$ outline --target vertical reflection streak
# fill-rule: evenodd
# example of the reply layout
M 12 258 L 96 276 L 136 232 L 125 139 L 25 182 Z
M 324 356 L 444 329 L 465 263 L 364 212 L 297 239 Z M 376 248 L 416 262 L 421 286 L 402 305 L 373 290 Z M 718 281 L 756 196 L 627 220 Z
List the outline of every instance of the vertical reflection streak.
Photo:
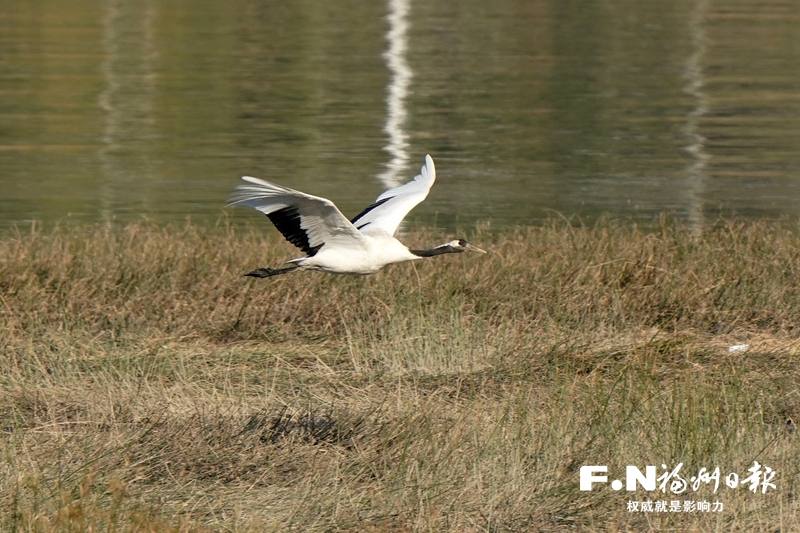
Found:
M 692 97 L 695 103 L 694 107 L 687 115 L 687 121 L 683 130 L 689 140 L 689 144 L 684 149 L 692 155 L 693 161 L 686 167 L 687 177 L 687 185 L 688 221 L 692 233 L 699 234 L 702 230 L 704 217 L 703 212 L 702 197 L 705 190 L 706 176 L 705 169 L 710 156 L 706 150 L 705 144 L 706 138 L 699 133 L 699 124 L 702 117 L 709 112 L 709 97 L 703 90 L 704 84 L 704 75 L 701 63 L 707 49 L 707 37 L 703 24 L 703 17 L 709 6 L 710 0 L 697 0 L 696 4 L 689 17 L 689 27 L 693 52 L 686 63 L 685 77 L 688 81 L 682 90 Z
M 98 105 L 105 115 L 100 147 L 98 154 L 104 177 L 100 190 L 100 207 L 103 215 L 110 218 L 114 213 L 114 206 L 120 201 L 115 195 L 120 188 L 130 189 L 123 182 L 152 176 L 152 167 L 149 159 L 143 152 L 143 143 L 153 139 L 155 122 L 153 104 L 156 91 L 156 73 L 154 65 L 158 55 L 154 44 L 156 11 L 151 1 L 127 2 L 123 0 L 107 0 L 103 23 L 102 47 L 104 56 L 100 69 L 106 88 L 98 95 Z M 129 196 L 131 190 L 125 190 Z
M 392 156 L 384 171 L 376 177 L 387 190 L 400 184 L 400 173 L 404 170 L 409 159 L 408 150 L 408 135 L 404 129 L 407 114 L 406 103 L 412 76 L 412 72 L 406 60 L 408 39 L 408 15 L 410 7 L 410 0 L 388 0 L 389 14 L 387 18 L 390 26 L 386 36 L 389 45 L 388 49 L 383 55 L 391 75 L 387 91 L 387 121 L 383 131 L 388 135 L 388 144 L 383 148 Z
M 115 96 L 119 92 L 120 82 L 114 70 L 114 66 L 119 56 L 119 42 L 117 26 L 120 15 L 120 8 L 114 0 L 107 2 L 103 25 L 102 44 L 104 56 L 100 68 L 105 84 L 105 88 L 98 97 L 98 105 L 105 114 L 103 133 L 101 139 L 103 145 L 99 153 L 106 174 L 115 175 L 113 163 L 109 157 L 109 152 L 114 149 L 118 134 L 120 121 L 118 109 L 114 105 Z

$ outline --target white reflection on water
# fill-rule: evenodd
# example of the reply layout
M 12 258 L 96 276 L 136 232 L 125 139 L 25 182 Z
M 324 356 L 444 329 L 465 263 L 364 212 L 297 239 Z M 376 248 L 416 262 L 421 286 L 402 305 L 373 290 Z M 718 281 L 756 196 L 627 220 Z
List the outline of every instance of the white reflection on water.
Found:
M 155 122 L 153 106 L 156 90 L 156 71 L 154 66 L 157 56 L 154 40 L 154 30 L 156 11 L 150 1 L 141 2 L 121 0 L 109 0 L 106 4 L 103 20 L 103 59 L 100 68 L 106 86 L 98 98 L 98 106 L 106 113 L 101 138 L 102 147 L 98 153 L 104 179 L 99 191 L 102 215 L 109 217 L 115 213 L 115 204 L 119 202 L 118 193 L 124 192 L 126 197 L 132 196 L 131 184 L 140 187 L 142 178 L 152 177 L 154 172 L 147 156 L 143 151 L 141 141 L 153 139 Z
M 376 177 L 387 190 L 398 185 L 405 180 L 400 175 L 405 169 L 409 158 L 408 151 L 408 134 L 403 130 L 407 115 L 406 101 L 412 76 L 412 72 L 406 60 L 408 37 L 408 14 L 411 0 L 388 0 L 389 12 L 388 19 L 390 27 L 386 37 L 390 46 L 383 56 L 391 73 L 387 98 L 387 121 L 384 129 L 390 140 L 384 148 L 391 156 L 391 160 L 387 164 L 387 169 Z
M 703 23 L 703 18 L 709 6 L 709 0 L 698 0 L 689 18 L 689 27 L 692 44 L 693 52 L 686 64 L 685 77 L 688 81 L 682 90 L 694 98 L 695 103 L 694 107 L 688 114 L 684 131 L 689 138 L 690 144 L 684 148 L 695 158 L 687 167 L 687 185 L 688 221 L 693 232 L 698 233 L 702 230 L 703 220 L 702 196 L 705 190 L 706 175 L 704 171 L 710 156 L 706 150 L 705 144 L 706 138 L 699 133 L 699 123 L 701 119 L 709 110 L 709 97 L 703 90 L 704 84 L 704 76 L 701 62 L 707 48 L 707 38 Z

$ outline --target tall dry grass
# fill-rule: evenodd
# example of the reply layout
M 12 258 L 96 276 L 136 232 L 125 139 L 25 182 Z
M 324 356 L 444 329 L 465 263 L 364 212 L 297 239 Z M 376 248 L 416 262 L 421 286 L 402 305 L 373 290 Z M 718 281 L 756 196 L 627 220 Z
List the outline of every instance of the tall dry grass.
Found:
M 790 420 L 798 420 L 797 331 L 800 308 L 797 279 L 800 238 L 796 228 L 760 222 L 722 222 L 698 237 L 676 223 L 664 222 L 653 232 L 606 220 L 590 227 L 561 224 L 496 232 L 473 230 L 467 239 L 491 251 L 485 256 L 467 254 L 393 266 L 369 278 L 296 273 L 263 281 L 241 276 L 251 268 L 276 265 L 297 253 L 276 235 L 247 228 L 158 227 L 143 223 L 123 227 L 80 227 L 5 234 L 0 240 L 0 423 L 4 429 L 0 467 L 0 525 L 14 531 L 336 531 L 725 530 L 769 531 L 797 529 L 798 443 Z M 688 473 L 704 467 L 743 472 L 756 460 L 778 471 L 777 489 L 766 494 L 728 489 L 681 497 L 722 500 L 723 513 L 628 513 L 627 500 L 662 498 L 659 494 L 577 490 L 581 465 L 683 465 Z M 444 237 L 420 231 L 403 238 L 410 244 L 437 244 Z M 727 352 L 728 345 L 748 343 L 746 352 Z

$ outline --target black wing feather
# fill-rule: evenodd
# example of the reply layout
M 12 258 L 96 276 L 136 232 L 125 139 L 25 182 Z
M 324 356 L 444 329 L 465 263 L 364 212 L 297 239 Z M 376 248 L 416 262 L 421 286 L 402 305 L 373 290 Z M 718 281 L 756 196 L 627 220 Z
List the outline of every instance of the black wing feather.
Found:
M 372 204 L 366 208 L 360 213 L 354 217 L 351 222 L 354 226 L 358 220 L 374 209 L 382 205 L 394 197 L 387 197 L 376 202 Z M 360 226 L 355 226 L 359 230 L 369 224 L 369 222 Z
M 270 220 L 289 242 L 297 247 L 309 256 L 314 256 L 323 244 L 311 247 L 307 234 L 301 226 L 301 218 L 298 209 L 292 205 L 273 212 L 267 215 Z

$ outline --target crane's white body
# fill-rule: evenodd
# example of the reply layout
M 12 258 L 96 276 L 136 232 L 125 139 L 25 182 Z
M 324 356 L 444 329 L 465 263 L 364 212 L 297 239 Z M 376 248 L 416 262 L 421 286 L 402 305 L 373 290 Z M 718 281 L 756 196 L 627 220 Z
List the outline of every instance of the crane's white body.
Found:
M 286 262 L 295 266 L 283 270 L 259 269 L 267 273 L 264 277 L 296 268 L 318 270 L 332 273 L 373 274 L 389 264 L 420 259 L 428 256 L 468 250 L 482 251 L 468 244 L 464 240 L 454 241 L 430 250 L 411 251 L 393 236 L 408 212 L 426 198 L 436 177 L 433 160 L 428 154 L 420 173 L 410 182 L 382 193 L 374 202 L 350 222 L 330 200 L 314 196 L 248 176 L 241 178 L 250 184 L 238 187 L 231 205 L 244 205 L 252 207 L 266 214 L 287 240 L 305 252 L 304 256 Z
M 333 247 L 323 246 L 314 256 L 306 256 L 287 261 L 287 263 L 296 264 L 306 269 L 319 270 L 331 273 L 372 274 L 377 272 L 389 264 L 421 259 L 423 257 L 411 253 L 408 248 L 395 238 L 389 235 L 378 233 L 360 241 L 357 246 L 340 247 Z

